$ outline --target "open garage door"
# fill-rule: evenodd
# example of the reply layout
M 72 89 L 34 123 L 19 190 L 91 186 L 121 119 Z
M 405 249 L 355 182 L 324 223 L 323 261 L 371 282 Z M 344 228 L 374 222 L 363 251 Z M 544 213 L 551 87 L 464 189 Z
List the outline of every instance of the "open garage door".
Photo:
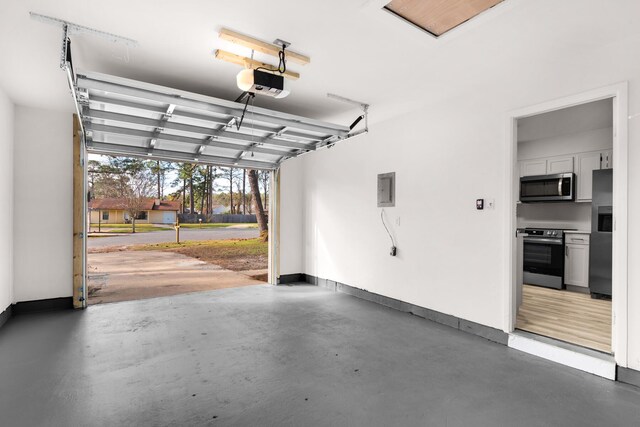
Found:
M 332 124 L 235 102 L 195 94 L 117 77 L 92 73 L 78 74 L 76 78 L 76 94 L 85 134 L 86 147 L 89 152 L 166 160 L 193 162 L 254 169 L 275 170 L 283 160 L 304 154 L 348 137 L 350 127 Z

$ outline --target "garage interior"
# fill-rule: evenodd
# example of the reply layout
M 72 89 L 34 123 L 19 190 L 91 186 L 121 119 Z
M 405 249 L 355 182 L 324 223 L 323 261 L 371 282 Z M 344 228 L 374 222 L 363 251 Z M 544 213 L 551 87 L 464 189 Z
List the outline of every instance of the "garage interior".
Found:
M 10 1 L 2 5 L 0 42 L 5 58 L 0 65 L 0 194 L 8 205 L 0 237 L 0 406 L 3 425 L 538 425 L 635 425 L 640 414 L 640 308 L 639 267 L 633 261 L 640 249 L 638 152 L 640 71 L 640 5 L 636 2 L 517 0 L 462 2 L 394 0 L 296 2 L 289 0 L 228 2 Z M 119 155 L 273 171 L 269 237 L 269 284 L 86 307 L 87 153 Z M 613 99 L 614 210 L 611 351 L 605 353 L 515 330 L 515 202 L 517 119 L 606 98 Z

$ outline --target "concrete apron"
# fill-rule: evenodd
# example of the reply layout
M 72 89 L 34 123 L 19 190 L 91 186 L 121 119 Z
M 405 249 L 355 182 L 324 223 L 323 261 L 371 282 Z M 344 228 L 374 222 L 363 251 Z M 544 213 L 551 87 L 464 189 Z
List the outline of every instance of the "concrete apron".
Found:
M 160 251 L 120 251 L 116 252 L 89 254 L 89 304 L 134 300 L 193 292 L 261 284 L 265 283 L 248 276 L 256 272 L 239 273 L 177 253 Z M 100 288 L 92 293 L 91 288 Z

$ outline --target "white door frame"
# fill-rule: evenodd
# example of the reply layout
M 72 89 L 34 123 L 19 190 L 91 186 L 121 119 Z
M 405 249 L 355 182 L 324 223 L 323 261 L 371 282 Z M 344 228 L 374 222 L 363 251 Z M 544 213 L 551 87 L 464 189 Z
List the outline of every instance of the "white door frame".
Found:
M 613 243 L 612 288 L 612 348 L 616 362 L 619 366 L 627 367 L 628 351 L 628 250 L 627 246 L 628 232 L 628 81 L 508 112 L 506 122 L 505 154 L 506 170 L 505 203 L 502 212 L 504 216 L 504 246 L 507 250 L 503 298 L 504 318 L 504 331 L 508 333 L 514 332 L 517 308 L 516 295 L 516 241 L 515 236 L 516 224 L 516 204 L 518 197 L 517 148 L 517 120 L 523 118 L 603 99 L 613 98 L 613 190 L 614 220 Z
M 268 258 L 269 262 L 268 275 L 268 283 L 277 286 L 280 268 L 280 169 L 276 169 L 270 173 L 270 178 L 268 230 Z

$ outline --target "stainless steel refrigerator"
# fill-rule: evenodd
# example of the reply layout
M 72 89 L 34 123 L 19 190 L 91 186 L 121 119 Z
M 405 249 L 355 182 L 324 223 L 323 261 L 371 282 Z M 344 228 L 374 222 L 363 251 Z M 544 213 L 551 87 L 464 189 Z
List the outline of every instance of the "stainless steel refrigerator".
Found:
M 591 294 L 595 297 L 611 297 L 612 293 L 612 234 L 613 226 L 612 205 L 613 169 L 604 169 L 593 171 L 592 198 L 592 227 L 590 243 L 589 284 Z

